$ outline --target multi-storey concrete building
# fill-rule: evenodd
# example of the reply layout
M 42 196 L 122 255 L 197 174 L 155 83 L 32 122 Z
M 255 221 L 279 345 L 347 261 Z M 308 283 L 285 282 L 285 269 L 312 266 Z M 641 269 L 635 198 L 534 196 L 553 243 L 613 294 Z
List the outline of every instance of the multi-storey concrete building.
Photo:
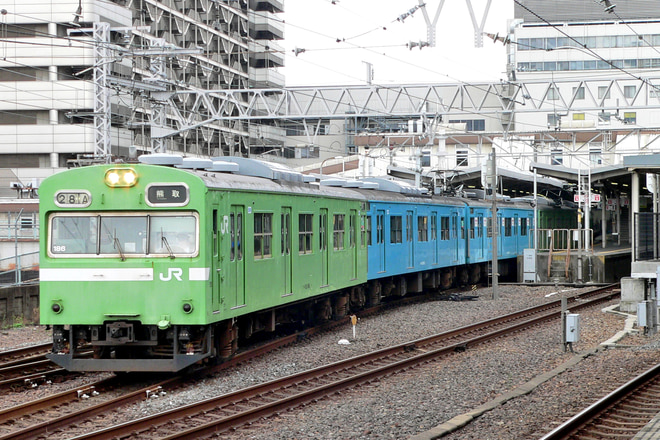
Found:
M 283 38 L 284 23 L 276 17 L 283 9 L 282 0 L 124 0 L 108 1 L 86 0 L 25 0 L 2 3 L 0 30 L 0 166 L 4 169 L 0 181 L 3 190 L 9 190 L 9 181 L 30 183 L 79 160 L 104 160 L 108 157 L 127 157 L 157 148 L 193 155 L 249 154 L 249 134 L 260 133 L 262 147 L 279 134 L 278 129 L 251 127 L 247 122 L 211 120 L 198 106 L 194 115 L 187 111 L 195 97 L 181 92 L 203 89 L 247 89 L 251 87 L 281 87 L 285 82 L 275 69 L 283 64 L 282 49 L 276 41 Z M 177 107 L 173 109 L 162 106 L 162 98 L 177 91 Z M 224 107 L 225 114 L 234 114 L 239 103 Z M 198 123 L 197 129 L 179 129 Z
M 620 164 L 624 155 L 635 154 L 640 150 L 660 150 L 657 133 L 660 126 L 660 77 L 657 73 L 660 63 L 660 15 L 655 0 L 624 0 L 613 2 L 586 2 L 578 0 L 559 0 L 551 2 L 539 0 L 525 0 L 515 5 L 515 19 L 511 27 L 509 50 L 509 80 L 520 89 L 516 95 L 515 133 L 529 133 L 527 141 L 537 160 L 553 165 L 581 168 Z

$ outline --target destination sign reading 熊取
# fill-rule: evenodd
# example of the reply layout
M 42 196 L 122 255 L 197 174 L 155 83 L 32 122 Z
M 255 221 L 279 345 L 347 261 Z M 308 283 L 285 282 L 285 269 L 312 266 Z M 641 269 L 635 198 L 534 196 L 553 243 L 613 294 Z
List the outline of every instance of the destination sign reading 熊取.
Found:
M 189 190 L 186 184 L 152 184 L 147 189 L 147 204 L 154 206 L 184 206 L 188 203 L 189 197 Z

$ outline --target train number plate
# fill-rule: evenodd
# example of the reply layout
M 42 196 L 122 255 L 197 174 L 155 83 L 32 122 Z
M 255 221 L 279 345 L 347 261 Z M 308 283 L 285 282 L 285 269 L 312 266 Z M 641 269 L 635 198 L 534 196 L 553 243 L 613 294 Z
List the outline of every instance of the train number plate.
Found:
M 66 190 L 64 191 L 58 191 L 55 195 L 55 203 L 58 207 L 73 208 L 84 208 L 90 206 L 92 198 L 90 192 L 83 190 Z

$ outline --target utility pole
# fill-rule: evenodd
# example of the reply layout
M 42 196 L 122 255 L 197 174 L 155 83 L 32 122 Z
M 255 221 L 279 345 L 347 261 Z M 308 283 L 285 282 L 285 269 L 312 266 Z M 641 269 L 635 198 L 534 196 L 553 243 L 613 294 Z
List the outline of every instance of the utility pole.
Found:
M 493 295 L 493 299 L 495 300 L 499 299 L 498 284 L 498 252 L 497 240 L 499 224 L 497 213 L 497 204 L 496 200 L 497 184 L 496 153 L 494 145 L 489 159 L 487 161 L 487 180 L 490 180 L 492 203 L 492 222 L 492 262 L 491 266 Z

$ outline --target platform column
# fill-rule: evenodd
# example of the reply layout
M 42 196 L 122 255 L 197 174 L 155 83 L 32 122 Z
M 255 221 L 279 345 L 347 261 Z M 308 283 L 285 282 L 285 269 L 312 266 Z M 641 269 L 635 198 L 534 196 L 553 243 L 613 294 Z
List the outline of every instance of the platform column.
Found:
M 630 235 L 629 239 L 631 244 L 632 255 L 632 259 L 634 262 L 636 255 L 636 244 L 634 238 L 636 236 L 635 217 L 635 213 L 639 213 L 639 194 L 640 190 L 639 183 L 639 174 L 634 170 L 631 177 L 631 181 L 630 220 Z

